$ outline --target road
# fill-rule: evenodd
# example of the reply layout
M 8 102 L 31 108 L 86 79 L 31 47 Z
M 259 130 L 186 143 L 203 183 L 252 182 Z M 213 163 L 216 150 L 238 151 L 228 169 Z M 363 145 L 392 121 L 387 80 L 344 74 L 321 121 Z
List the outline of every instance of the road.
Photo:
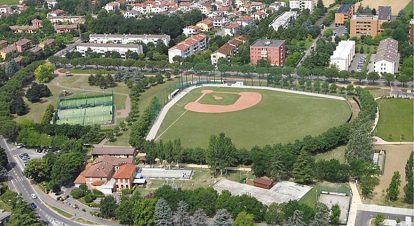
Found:
M 385 219 L 390 219 L 394 220 L 398 217 L 401 221 L 405 221 L 405 217 L 410 216 L 412 220 L 414 216 L 414 210 L 410 209 L 402 208 L 398 208 L 385 206 L 371 205 L 363 204 L 359 204 L 358 206 L 358 210 L 356 218 L 355 225 L 362 226 L 369 226 L 370 219 L 375 218 L 376 215 L 380 213 L 384 215 Z
M 80 218 L 96 223 L 100 225 L 116 226 L 120 225 L 115 222 L 93 216 L 88 212 L 91 208 L 86 208 L 86 212 L 74 208 L 68 204 L 54 199 L 37 187 L 32 185 L 28 179 L 23 174 L 23 166 L 21 162 L 18 162 L 12 151 L 4 138 L 0 136 L 0 146 L 5 149 L 8 157 L 10 170 L 8 184 L 10 189 L 22 195 L 23 198 L 29 203 L 35 203 L 37 206 L 36 212 L 42 221 L 52 225 L 59 225 L 80 226 L 85 224 L 76 223 L 75 219 Z M 50 207 L 52 206 L 59 209 L 71 215 L 71 217 L 67 218 L 59 214 Z M 38 198 L 36 199 L 31 199 L 31 194 L 36 194 Z M 80 207 L 81 210 L 84 207 Z
M 74 43 L 70 44 L 67 45 L 66 48 L 63 49 L 55 53 L 54 56 L 60 57 L 64 57 L 65 54 L 73 49 L 79 44 L 82 42 L 80 38 L 78 38 Z
M 42 221 L 46 224 L 59 225 L 68 225 L 81 226 L 82 224 L 75 223 L 75 222 L 60 215 L 53 211 L 48 207 L 39 199 L 32 199 L 30 194 L 35 194 L 37 193 L 33 188 L 27 178 L 23 176 L 22 172 L 17 165 L 17 163 L 11 153 L 11 151 L 4 138 L 1 136 L 0 142 L 0 146 L 6 150 L 7 155 L 9 162 L 9 169 L 10 167 L 8 183 L 10 189 L 20 194 L 24 200 L 30 203 L 34 202 L 37 206 L 36 212 L 39 216 Z

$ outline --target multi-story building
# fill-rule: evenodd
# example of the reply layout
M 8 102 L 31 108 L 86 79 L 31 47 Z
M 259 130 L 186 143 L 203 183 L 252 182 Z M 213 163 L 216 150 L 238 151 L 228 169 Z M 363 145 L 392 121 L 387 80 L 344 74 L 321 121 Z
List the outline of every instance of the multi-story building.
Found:
M 247 26 L 253 25 L 255 24 L 254 19 L 253 17 L 249 16 L 241 16 L 237 21 L 243 28 Z
M 166 2 L 156 1 L 146 1 L 142 3 L 135 3 L 132 9 L 137 11 L 142 14 L 145 14 L 160 13 L 168 11 L 169 8 Z
M 54 24 L 53 26 L 55 31 L 58 33 L 63 33 L 72 32 L 70 31 L 74 30 L 78 28 L 78 25 L 76 24 Z
M 0 15 L 3 14 L 8 14 L 12 12 L 12 8 L 8 5 L 0 5 Z
M 25 39 L 22 39 L 14 43 L 14 44 L 16 48 L 17 52 L 23 53 L 25 51 L 30 48 L 31 44 L 31 41 L 27 39 L 23 38 Z
M 269 27 L 271 27 L 276 31 L 281 27 L 286 28 L 288 28 L 287 27 L 291 21 L 297 17 L 297 12 L 295 11 L 287 11 L 289 12 L 285 12 L 280 16 L 274 19 L 272 23 L 270 23 Z
M 410 43 L 414 43 L 414 19 L 411 19 L 410 21 L 409 36 L 409 41 Z
M 145 44 L 152 43 L 157 44 L 158 41 L 163 41 L 164 45 L 168 46 L 170 41 L 170 36 L 168 35 L 159 35 L 145 34 L 141 35 L 121 34 L 91 34 L 89 37 L 89 42 L 94 43 L 107 43 L 124 44 L 139 43 L 141 42 Z
M 108 52 L 117 52 L 121 55 L 122 59 L 126 57 L 127 52 L 134 52 L 138 54 L 144 53 L 143 52 L 143 50 L 142 45 L 136 44 L 122 44 L 102 43 L 82 43 L 78 45 L 77 44 L 76 51 L 80 53 L 84 56 L 87 51 L 91 51 L 95 53 L 101 54 L 103 55 Z
M 117 191 L 121 191 L 125 189 L 131 189 L 133 185 L 133 182 L 136 174 L 137 168 L 135 165 L 131 164 L 126 164 L 119 166 L 119 167 L 116 173 L 111 177 L 115 180 L 116 188 Z
M 298 9 L 302 10 L 307 9 L 311 11 L 309 12 L 312 12 L 314 7 L 314 3 L 313 0 L 290 0 L 289 3 L 289 7 L 292 9 Z
M 346 3 L 348 4 L 341 4 L 341 5 L 335 14 L 335 26 L 342 26 L 346 24 L 344 23 L 354 15 L 355 8 L 354 4 L 350 4 Z
M 183 29 L 183 35 L 184 33 L 187 37 L 190 36 L 195 35 L 200 33 L 200 28 L 196 26 L 192 25 L 191 25 L 189 26 L 188 26 L 184 28 Z
M 225 24 L 229 22 L 228 18 L 220 16 L 217 16 L 213 18 L 213 27 L 218 28 L 222 28 Z
M 395 40 L 391 38 L 388 38 L 381 41 L 380 42 L 376 53 L 374 59 L 374 71 L 381 74 L 385 73 L 389 73 L 393 74 L 398 72 L 398 70 L 400 55 L 398 52 L 398 41 Z
M 349 41 L 340 41 L 338 45 L 330 58 L 330 65 L 333 65 L 337 67 L 340 71 L 344 70 L 348 70 L 349 67 L 355 54 L 355 41 L 351 41 L 347 40 Z
M 47 19 L 51 21 L 52 24 L 84 24 L 85 20 L 86 19 L 82 16 L 48 16 Z
M 42 21 L 38 19 L 34 19 L 31 21 L 32 25 L 21 25 L 10 26 L 9 28 L 15 33 L 33 33 L 37 32 L 41 27 L 42 29 Z
M 237 51 L 239 46 L 243 43 L 245 42 L 245 38 L 242 36 L 237 36 L 231 39 L 217 50 L 212 54 L 211 55 L 211 62 L 214 66 L 215 65 L 217 64 L 219 59 L 221 58 L 225 58 L 228 59 L 234 55 Z
M 285 41 L 283 40 L 279 40 L 259 39 L 261 40 L 256 40 L 250 47 L 250 62 L 252 65 L 256 65 L 260 60 L 264 60 L 268 61 L 270 65 L 275 66 L 279 66 L 281 67 L 285 65 L 286 54 Z
M 231 36 L 239 34 L 241 30 L 242 26 L 238 23 L 230 23 L 232 24 L 228 24 L 224 29 L 223 27 L 224 35 L 228 35 Z
M 196 24 L 196 26 L 200 28 L 201 31 L 205 32 L 210 31 L 213 27 L 213 21 L 209 19 L 205 19 L 201 21 Z
M 10 54 L 11 54 L 17 51 L 15 45 L 10 45 L 8 46 L 7 46 L 1 49 L 0 51 L 0 55 L 3 60 L 7 60 L 6 59 L 9 53 Z
M 53 10 L 47 13 L 47 17 L 51 17 L 62 16 L 65 14 L 64 10 L 58 9 L 54 10 Z
M 174 61 L 174 57 L 178 56 L 182 58 L 192 55 L 197 52 L 201 51 L 207 48 L 207 36 L 203 34 L 200 34 L 189 37 L 183 41 L 172 47 L 168 50 L 169 63 L 173 63 Z
M 120 3 L 118 2 L 111 2 L 107 3 L 104 7 L 101 7 L 107 11 L 107 12 L 111 12 L 117 10 L 121 9 L 120 8 Z
M 391 21 L 391 7 L 387 6 L 379 6 L 379 8 L 377 12 L 377 15 L 353 15 L 350 22 L 350 37 L 360 36 L 364 35 L 368 35 L 374 37 L 383 32 L 382 23 Z

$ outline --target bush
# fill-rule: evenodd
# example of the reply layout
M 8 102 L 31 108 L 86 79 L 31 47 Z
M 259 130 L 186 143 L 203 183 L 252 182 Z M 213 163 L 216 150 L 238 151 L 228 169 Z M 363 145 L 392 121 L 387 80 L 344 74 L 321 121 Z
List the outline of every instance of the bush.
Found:
M 96 189 L 94 189 L 93 188 L 92 193 L 96 198 L 101 197 L 105 197 L 105 195 L 100 191 Z
M 81 198 L 85 196 L 85 191 L 83 189 L 79 188 L 76 188 L 71 191 L 71 196 L 76 199 L 77 199 Z
M 94 201 L 96 198 L 95 196 L 91 194 L 87 194 L 84 198 L 84 199 L 86 203 L 90 203 Z

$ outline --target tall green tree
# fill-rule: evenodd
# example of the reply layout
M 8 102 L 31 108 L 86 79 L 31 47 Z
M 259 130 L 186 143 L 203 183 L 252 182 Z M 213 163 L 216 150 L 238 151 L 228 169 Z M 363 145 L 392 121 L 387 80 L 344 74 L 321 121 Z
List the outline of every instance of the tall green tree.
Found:
M 233 223 L 233 221 L 230 213 L 225 209 L 221 209 L 217 211 L 214 217 L 214 223 L 212 223 L 216 226 L 231 226 Z
M 387 200 L 394 201 L 396 201 L 398 198 L 399 192 L 399 188 L 401 184 L 400 174 L 399 171 L 395 171 L 392 178 L 389 186 L 386 191 L 387 194 L 386 195 Z
M 406 203 L 413 204 L 414 202 L 414 181 L 413 177 L 410 177 L 407 181 L 407 183 L 404 188 L 404 194 L 405 192 L 404 200 Z
M 41 123 L 44 124 L 50 124 L 53 118 L 54 110 L 54 106 L 51 104 L 49 104 L 43 115 Z
M 223 175 L 223 171 L 227 173 L 226 168 L 232 165 L 235 161 L 235 157 L 236 149 L 229 137 L 226 137 L 224 133 L 220 133 L 219 136 L 212 135 L 210 138 L 209 147 L 207 151 L 207 162 L 215 174 L 219 169 L 220 175 Z
M 143 226 L 154 225 L 155 223 L 154 216 L 155 208 L 157 201 L 156 199 L 144 199 L 136 203 L 132 211 L 134 212 L 134 225 L 139 226 Z
M 295 210 L 292 217 L 289 218 L 288 221 L 287 225 L 290 226 L 305 226 L 306 224 L 303 219 L 303 213 L 301 211 L 297 210 Z
M 340 222 L 339 221 L 341 210 L 338 204 L 336 204 L 331 207 L 330 223 L 335 226 L 338 225 L 339 225 Z
M 187 226 L 191 225 L 191 221 L 190 216 L 188 210 L 188 205 L 184 201 L 180 201 L 178 204 L 177 210 L 176 210 L 174 218 L 174 225 L 179 226 Z
M 110 218 L 115 217 L 115 211 L 117 207 L 117 204 L 115 199 L 113 196 L 109 195 L 110 196 L 106 196 L 101 200 L 100 205 L 100 213 L 102 217 L 106 218 Z
M 207 216 L 204 211 L 203 209 L 198 209 L 194 212 L 193 217 L 192 224 L 196 226 L 207 226 Z
M 0 166 L 6 167 L 8 163 L 8 158 L 6 152 L 6 150 L 4 148 L 0 147 Z
M 310 225 L 313 226 L 324 226 L 329 225 L 330 221 L 329 216 L 330 216 L 330 212 L 328 207 L 325 204 L 321 203 L 317 203 L 316 208 L 316 212 L 313 220 Z
M 173 224 L 172 212 L 166 200 L 162 198 L 160 198 L 157 202 L 155 208 L 155 225 L 158 226 L 172 226 Z
M 249 214 L 244 211 L 241 211 L 237 216 L 233 224 L 233 226 L 254 226 L 254 216 L 251 214 Z
M 314 178 L 314 160 L 312 156 L 308 153 L 306 151 L 302 150 L 296 160 L 293 167 L 293 178 L 294 176 L 296 182 L 299 183 L 306 183 L 304 184 L 312 183 Z

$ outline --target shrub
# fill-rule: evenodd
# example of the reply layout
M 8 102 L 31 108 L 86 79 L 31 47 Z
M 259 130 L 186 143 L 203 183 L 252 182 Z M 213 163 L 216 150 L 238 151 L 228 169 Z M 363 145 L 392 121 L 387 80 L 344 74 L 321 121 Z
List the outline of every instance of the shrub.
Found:
M 96 198 L 101 197 L 105 197 L 105 195 L 100 191 L 96 189 L 94 189 L 93 188 L 92 193 Z
M 94 201 L 96 198 L 95 196 L 91 194 L 87 194 L 84 198 L 84 199 L 86 203 L 90 203 Z
M 77 199 L 81 198 L 85 196 L 85 191 L 83 189 L 79 188 L 76 188 L 71 191 L 71 196 L 76 199 Z

